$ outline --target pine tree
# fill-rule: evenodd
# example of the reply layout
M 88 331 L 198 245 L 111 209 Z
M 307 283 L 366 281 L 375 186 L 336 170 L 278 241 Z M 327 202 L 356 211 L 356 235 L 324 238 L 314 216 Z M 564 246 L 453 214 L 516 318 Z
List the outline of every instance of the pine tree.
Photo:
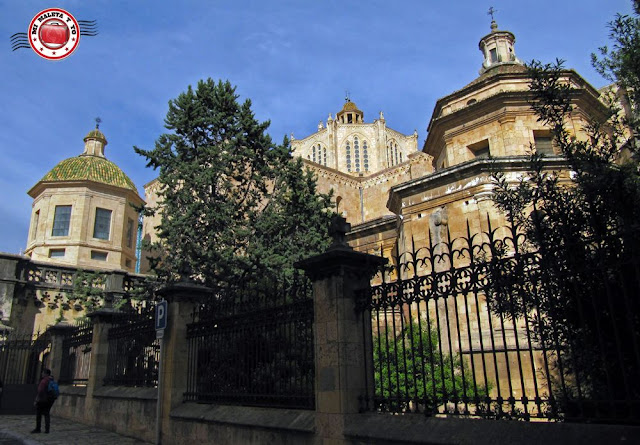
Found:
M 160 211 L 161 221 L 157 228 L 159 241 L 152 246 L 157 259 L 151 264 L 157 274 L 166 281 L 186 277 L 214 286 L 234 282 L 251 273 L 292 269 L 294 259 L 320 252 L 327 244 L 327 229 L 330 217 L 328 197 L 315 194 L 315 179 L 304 172 L 300 164 L 292 161 L 287 140 L 283 145 L 275 145 L 266 133 L 270 122 L 258 122 L 252 112 L 250 99 L 239 104 L 235 88 L 229 83 L 207 79 L 170 101 L 165 126 L 169 131 L 158 138 L 152 151 L 135 148 L 136 152 L 147 158 L 149 166 L 159 170 L 158 180 L 161 185 L 159 209 L 147 209 L 147 213 Z M 307 221 L 313 222 L 313 226 L 301 224 Z

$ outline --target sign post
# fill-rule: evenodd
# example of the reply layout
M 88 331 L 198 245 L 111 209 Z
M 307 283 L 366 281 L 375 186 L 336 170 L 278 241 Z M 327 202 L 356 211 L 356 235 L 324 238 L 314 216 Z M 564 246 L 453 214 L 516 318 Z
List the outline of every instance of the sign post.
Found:
M 160 340 L 158 373 L 157 399 L 156 422 L 156 445 L 161 445 L 162 441 L 161 439 L 162 407 L 163 400 L 162 396 L 164 359 L 164 333 L 167 325 L 168 313 L 168 306 L 167 301 L 163 300 L 155 305 L 155 320 L 156 338 Z

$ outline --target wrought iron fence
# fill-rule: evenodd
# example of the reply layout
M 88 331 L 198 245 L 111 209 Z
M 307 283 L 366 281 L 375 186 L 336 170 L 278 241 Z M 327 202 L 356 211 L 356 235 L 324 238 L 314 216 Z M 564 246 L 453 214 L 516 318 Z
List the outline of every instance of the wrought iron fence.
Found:
M 48 365 L 48 357 L 51 345 L 51 339 L 49 333 L 37 334 L 14 332 L 0 332 L 0 379 L 5 385 L 18 384 L 34 384 L 39 382 L 41 370 Z
M 89 321 L 85 321 L 77 324 L 66 333 L 62 341 L 63 357 L 60 374 L 59 381 L 61 383 L 71 384 L 79 386 L 86 385 L 89 377 L 93 335 L 93 323 Z
M 313 303 L 310 284 L 306 278 L 297 275 L 291 280 L 244 283 L 238 286 L 217 292 L 193 314 L 193 322 L 187 326 L 187 338 L 189 347 L 187 391 L 184 396 L 185 400 L 205 403 L 216 402 L 249 405 L 311 409 L 315 407 L 314 384 L 313 323 Z
M 109 329 L 108 336 L 108 348 L 107 371 L 104 381 L 104 385 L 111 385 L 149 387 L 157 386 L 158 382 L 160 343 L 156 336 L 154 321 L 154 305 L 146 301 L 133 311 L 120 313 L 114 320 L 114 326 Z
M 467 236 L 451 240 L 448 232 L 439 238 L 429 233 L 424 247 L 417 247 L 413 241 L 411 248 L 393 259 L 393 265 L 381 270 L 377 277 L 379 283 L 360 295 L 358 305 L 365 322 L 365 340 L 369 342 L 369 396 L 362 400 L 362 409 L 392 412 L 422 412 L 428 415 L 463 415 L 490 418 L 539 419 L 636 423 L 640 420 L 640 266 L 636 250 L 629 248 L 621 255 L 604 255 L 593 242 L 581 255 L 571 246 L 563 246 L 564 252 L 534 249 L 525 236 L 516 226 L 494 231 L 489 223 L 489 231 L 473 235 L 467 227 Z

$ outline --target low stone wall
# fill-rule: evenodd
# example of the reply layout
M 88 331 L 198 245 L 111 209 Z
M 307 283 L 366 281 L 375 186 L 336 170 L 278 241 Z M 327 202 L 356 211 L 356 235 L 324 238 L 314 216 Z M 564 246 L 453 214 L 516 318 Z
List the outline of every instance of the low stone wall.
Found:
M 96 417 L 95 425 L 125 435 L 135 437 L 150 442 L 155 440 L 156 412 L 157 388 L 149 388 L 113 387 L 107 386 L 96 389 L 93 395 L 93 401 L 91 409 Z
M 347 421 L 344 435 L 350 444 L 386 444 L 426 444 L 491 445 L 507 442 L 522 445 L 537 445 L 574 444 L 587 445 L 640 443 L 640 427 L 620 425 L 604 425 L 549 422 L 525 422 L 517 421 L 426 417 L 420 414 L 394 415 L 387 413 L 366 413 L 351 416 Z
M 86 397 L 86 387 L 63 386 L 60 389 L 60 396 L 54 405 L 52 412 L 53 415 L 97 426 L 125 435 L 151 442 L 155 440 L 156 411 L 157 388 L 103 387 L 96 389 L 92 397 Z
M 163 433 L 163 443 L 174 444 L 197 442 L 235 445 L 241 443 L 253 444 L 272 443 L 298 445 L 313 444 L 315 439 L 315 412 L 306 410 L 275 409 L 252 407 L 183 403 L 171 411 Z M 97 426 L 122 434 L 150 442 L 155 442 L 156 426 L 156 388 L 104 387 L 96 388 L 93 397 L 87 397 L 87 388 L 62 385 L 60 389 L 60 396 L 54 405 L 52 415 Z
M 192 442 L 236 445 L 237 444 L 257 444 L 310 445 L 315 443 L 315 411 L 277 409 L 237 406 L 207 405 L 192 403 L 184 403 L 173 410 L 170 414 L 169 428 L 163 432 L 163 443 L 179 444 Z
M 505 438 L 515 444 L 578 444 L 583 445 L 607 443 L 640 443 L 640 427 L 635 426 L 506 421 L 428 417 L 419 414 L 397 415 L 386 413 L 363 413 L 347 416 L 344 431 L 344 444 L 456 444 L 491 445 L 504 442 Z M 163 444 L 205 443 L 228 444 L 260 444 L 309 445 L 317 443 L 315 411 L 184 403 L 171 411 L 163 435 Z M 97 389 L 92 401 L 86 397 L 86 387 L 61 386 L 61 394 L 52 411 L 53 415 L 98 426 L 149 442 L 155 442 L 155 388 L 102 387 Z
M 60 385 L 60 395 L 54 404 L 51 411 L 52 415 L 88 424 L 93 424 L 93 420 L 87 416 L 86 403 L 86 386 L 76 386 Z

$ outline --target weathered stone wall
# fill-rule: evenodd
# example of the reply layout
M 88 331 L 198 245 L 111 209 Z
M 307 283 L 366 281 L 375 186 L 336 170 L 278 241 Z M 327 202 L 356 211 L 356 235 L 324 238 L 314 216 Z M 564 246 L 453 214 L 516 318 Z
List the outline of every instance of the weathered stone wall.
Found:
M 346 445 L 403 443 L 410 444 L 456 444 L 491 445 L 504 442 L 506 437 L 513 444 L 566 444 L 637 443 L 640 439 L 640 428 L 636 426 L 525 422 L 425 417 L 419 414 L 397 416 L 386 413 L 361 413 L 348 415 L 344 428 L 344 439 L 332 442 L 323 441 L 316 436 L 315 412 L 187 403 L 171 412 L 169 433 L 163 436 L 163 444 L 210 443 L 227 445 L 246 444 L 270 444 L 299 445 L 326 443 L 341 443 Z M 152 400 L 138 397 L 125 388 L 111 388 L 112 395 L 104 398 L 100 409 L 89 413 L 85 409 L 85 388 L 61 386 L 61 395 L 53 406 L 52 415 L 101 427 L 150 442 L 155 440 L 155 405 Z M 91 422 L 92 417 L 100 420 Z M 114 407 L 116 412 L 108 411 Z
M 85 315 L 85 307 L 72 298 L 74 277 L 80 268 L 44 262 L 36 262 L 25 256 L 0 253 L 0 323 L 15 330 L 27 333 L 42 333 L 50 326 L 60 321 L 71 323 Z M 126 294 L 129 286 L 135 286 L 136 282 L 144 279 L 142 275 L 128 274 L 122 270 L 110 270 L 84 268 L 86 272 L 103 272 L 106 279 L 104 285 L 105 296 L 111 297 Z
M 171 412 L 170 428 L 163 438 L 164 443 L 178 444 L 191 442 L 220 444 L 225 445 L 248 444 L 275 444 L 292 445 L 317 444 L 315 433 L 315 413 L 311 411 L 292 410 L 216 405 L 204 405 L 192 403 L 185 403 Z
M 138 438 L 145 441 L 152 442 L 155 438 L 155 427 L 157 390 L 153 388 L 100 387 L 90 397 L 93 403 L 87 404 L 87 388 L 62 385 L 60 389 L 61 394 L 51 410 L 53 415 L 91 425 L 95 425 L 122 434 Z
M 635 426 L 526 422 L 444 418 L 427 417 L 423 415 L 391 415 L 369 413 L 352 416 L 345 429 L 346 444 L 426 444 L 491 445 L 502 443 L 510 443 L 522 445 L 537 445 L 542 443 L 551 445 L 580 444 L 590 444 L 597 445 L 605 443 L 636 443 L 640 438 L 640 427 Z
M 14 299 L 17 276 L 17 268 L 19 260 L 24 259 L 22 256 L 18 256 L 6 254 L 0 256 L 0 325 L 8 325 L 10 321 L 10 317 L 12 313 L 12 309 L 14 304 Z

